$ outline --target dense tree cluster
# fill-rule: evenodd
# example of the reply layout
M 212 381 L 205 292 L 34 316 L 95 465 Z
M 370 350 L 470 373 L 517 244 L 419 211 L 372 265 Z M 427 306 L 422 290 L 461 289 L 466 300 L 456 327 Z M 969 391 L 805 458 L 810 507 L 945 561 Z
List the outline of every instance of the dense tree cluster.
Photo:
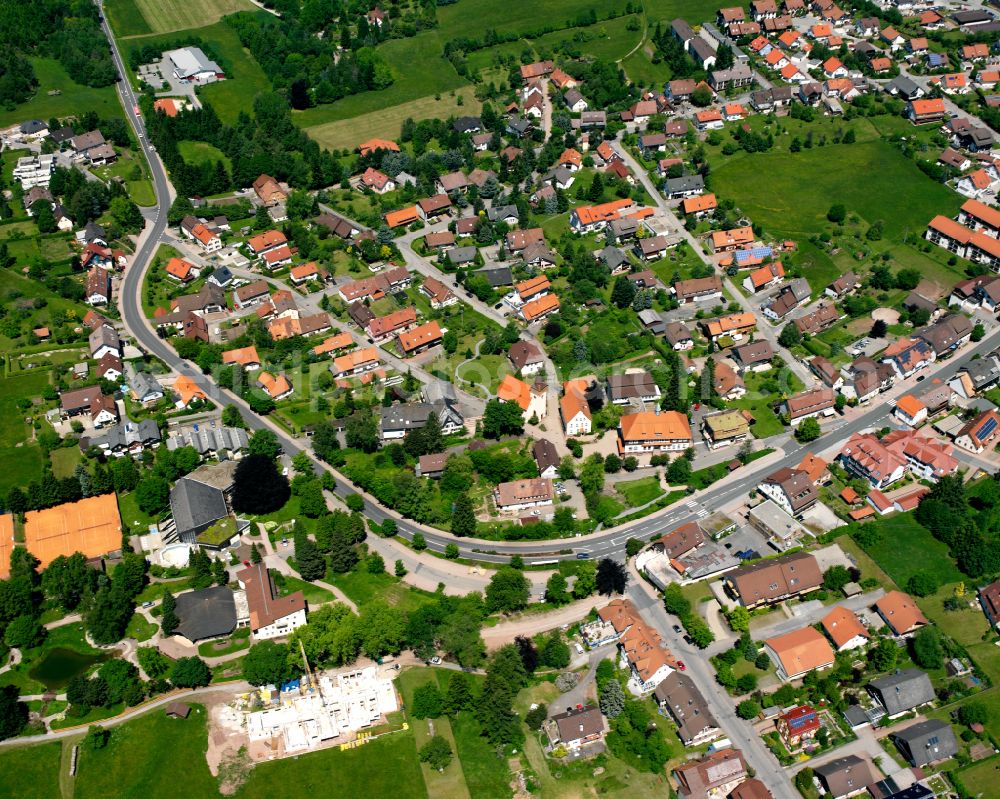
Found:
M 349 95 L 386 88 L 393 82 L 393 73 L 383 57 L 371 46 L 338 52 L 336 39 L 315 37 L 300 21 L 246 12 L 227 16 L 226 21 L 236 32 L 243 46 L 247 47 L 277 90 L 287 91 L 292 108 L 302 109 L 317 104 L 331 103 Z M 375 44 L 388 34 L 387 25 L 371 27 L 371 35 Z
M 248 186 L 264 172 L 297 188 L 319 188 L 340 182 L 344 172 L 337 160 L 292 123 L 289 104 L 279 93 L 259 94 L 254 100 L 253 115 L 242 113 L 234 126 L 223 125 L 211 106 L 189 110 L 172 117 L 152 111 L 152 96 L 144 96 L 141 102 L 150 138 L 171 173 L 171 179 L 180 194 L 187 196 L 200 196 Z M 203 141 L 215 146 L 232 161 L 232 174 L 228 173 L 221 161 L 190 164 L 185 162 L 178 149 L 178 142 L 185 140 Z
M 80 84 L 93 87 L 109 86 L 118 75 L 99 24 L 98 6 L 86 0 L 38 0 L 32 3 L 9 2 L 0 4 L 0 39 L 4 44 L 4 57 L 0 65 L 0 101 L 6 105 L 23 101 L 25 90 L 31 91 L 37 83 L 30 63 L 22 55 L 47 56 L 58 60 L 71 79 Z
M 975 485 L 974 496 L 970 497 L 961 476 L 947 476 L 940 479 L 923 498 L 915 513 L 916 520 L 922 524 L 937 538 L 947 545 L 960 570 L 971 577 L 979 577 L 1000 571 L 1000 549 L 996 544 L 1000 521 L 997 517 L 997 509 L 1000 505 L 1000 488 L 995 480 L 985 480 Z

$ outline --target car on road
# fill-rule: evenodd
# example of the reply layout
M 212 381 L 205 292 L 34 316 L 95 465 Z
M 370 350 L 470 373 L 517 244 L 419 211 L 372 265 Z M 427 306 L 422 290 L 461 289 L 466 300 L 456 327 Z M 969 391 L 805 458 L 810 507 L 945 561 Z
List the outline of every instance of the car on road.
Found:
M 493 307 L 498 310 L 502 308 L 504 304 L 503 301 L 496 303 Z
M 576 558 L 581 560 L 586 559 L 590 559 L 592 556 L 590 552 L 576 552 Z
M 684 642 L 690 645 L 694 645 L 694 642 L 690 635 L 686 634 L 683 637 Z
M 251 565 L 250 561 L 246 560 L 243 561 L 243 566 L 249 568 Z
M 916 378 L 916 382 L 921 382 L 925 379 L 926 375 L 921 375 Z
M 681 634 L 683 631 L 681 626 L 677 624 L 673 624 L 675 625 L 672 625 L 673 632 L 677 634 Z
M 437 665 L 441 663 L 441 659 L 439 656 L 435 656 L 431 658 L 430 663 L 434 665 Z
M 682 672 L 686 670 L 686 666 L 683 661 L 678 660 L 676 664 L 678 670 Z

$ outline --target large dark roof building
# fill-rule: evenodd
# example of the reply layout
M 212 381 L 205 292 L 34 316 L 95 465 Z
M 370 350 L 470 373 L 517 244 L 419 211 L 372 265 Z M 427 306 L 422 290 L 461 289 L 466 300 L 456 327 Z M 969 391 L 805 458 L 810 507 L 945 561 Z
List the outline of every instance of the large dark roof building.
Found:
M 233 591 L 224 585 L 179 594 L 176 598 L 176 613 L 180 621 L 176 631 L 192 642 L 227 635 L 235 629 L 237 622 L 237 614 Z

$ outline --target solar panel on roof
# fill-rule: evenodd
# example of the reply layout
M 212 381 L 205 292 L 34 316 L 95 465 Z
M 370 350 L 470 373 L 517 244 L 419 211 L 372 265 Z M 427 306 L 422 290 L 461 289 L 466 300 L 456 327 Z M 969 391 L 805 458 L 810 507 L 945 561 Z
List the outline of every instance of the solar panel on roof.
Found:
M 759 247 L 748 250 L 737 251 L 735 254 L 735 260 L 738 262 L 754 258 L 762 258 L 771 256 L 773 252 L 772 248 L 768 247 Z
M 981 440 L 987 439 L 997 427 L 997 421 L 993 418 L 989 418 L 981 427 L 977 433 L 977 437 Z

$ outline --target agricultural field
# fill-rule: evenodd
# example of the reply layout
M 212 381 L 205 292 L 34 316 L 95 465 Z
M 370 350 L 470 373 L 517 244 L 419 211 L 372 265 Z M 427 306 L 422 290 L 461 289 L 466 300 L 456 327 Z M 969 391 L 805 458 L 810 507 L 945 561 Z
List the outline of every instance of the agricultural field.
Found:
M 106 4 L 109 18 L 117 34 L 123 37 L 148 34 L 157 34 L 203 27 L 216 23 L 225 15 L 241 11 L 253 11 L 256 7 L 248 0 L 112 0 Z
M 39 85 L 35 94 L 30 100 L 10 110 L 0 108 L 0 128 L 32 118 L 47 120 L 52 117 L 66 117 L 93 110 L 102 118 L 121 117 L 121 107 L 113 86 L 92 88 L 78 84 L 71 80 L 64 69 L 55 59 L 43 58 L 32 58 L 31 60 Z M 59 92 L 52 96 L 48 92 Z
M 307 133 L 323 147 L 330 149 L 352 149 L 360 141 L 374 137 L 398 138 L 402 121 L 409 117 L 417 121 L 427 119 L 478 114 L 481 104 L 475 98 L 474 91 L 470 85 L 441 95 L 429 95 L 407 102 L 373 111 L 354 117 L 318 124 L 305 128 Z M 319 116 L 317 108 L 301 112 L 293 112 L 293 118 L 300 126 L 309 119 Z

